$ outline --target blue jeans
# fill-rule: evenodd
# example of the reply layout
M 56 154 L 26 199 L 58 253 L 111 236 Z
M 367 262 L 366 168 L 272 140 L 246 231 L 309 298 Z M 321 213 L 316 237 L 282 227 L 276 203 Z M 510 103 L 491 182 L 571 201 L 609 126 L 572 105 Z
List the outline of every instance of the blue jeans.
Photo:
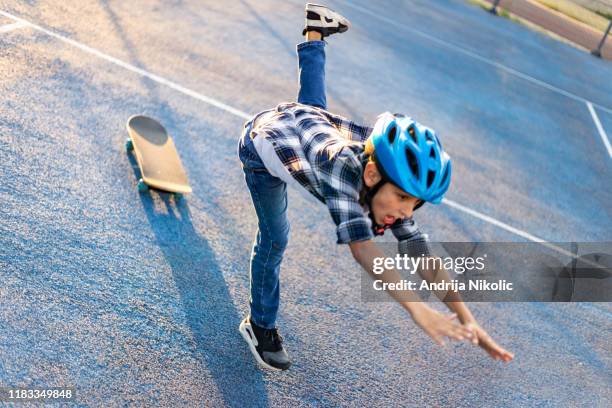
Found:
M 251 321 L 258 326 L 268 329 L 275 327 L 280 298 L 280 266 L 288 240 L 290 227 L 287 216 L 287 186 L 284 181 L 269 174 L 257 153 L 250 137 L 250 125 L 248 122 L 239 141 L 238 153 L 258 219 L 258 229 L 253 245 L 250 260 L 250 296 L 249 300 Z M 325 41 L 312 41 L 299 44 L 297 48 L 299 65 L 299 83 L 298 102 L 326 109 L 325 80 Z

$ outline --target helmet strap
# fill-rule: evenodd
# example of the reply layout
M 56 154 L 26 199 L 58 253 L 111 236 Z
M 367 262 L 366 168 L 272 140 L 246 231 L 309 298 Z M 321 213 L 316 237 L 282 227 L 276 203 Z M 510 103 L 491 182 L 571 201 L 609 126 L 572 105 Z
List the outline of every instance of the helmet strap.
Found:
M 365 195 L 365 202 L 369 209 L 368 215 L 372 223 L 372 229 L 375 235 L 383 235 L 387 227 L 383 225 L 379 225 L 374 218 L 373 214 L 372 205 L 372 199 L 383 185 L 387 183 L 387 180 L 381 179 L 378 183 L 371 188 L 368 189 Z
M 382 178 L 379 182 L 372 187 L 367 189 L 367 191 L 365 195 L 365 202 L 371 210 L 371 207 L 372 199 L 384 184 L 388 181 Z
M 374 186 L 370 188 L 366 187 L 365 193 L 362 197 L 363 202 L 368 206 L 369 211 L 368 215 L 372 223 L 372 229 L 375 235 L 383 235 L 387 227 L 383 225 L 379 225 L 375 220 L 373 215 L 372 206 L 372 202 L 373 198 L 377 193 L 383 185 L 390 181 L 387 175 L 378 163 L 375 152 L 373 152 L 371 158 L 380 174 L 381 178 Z

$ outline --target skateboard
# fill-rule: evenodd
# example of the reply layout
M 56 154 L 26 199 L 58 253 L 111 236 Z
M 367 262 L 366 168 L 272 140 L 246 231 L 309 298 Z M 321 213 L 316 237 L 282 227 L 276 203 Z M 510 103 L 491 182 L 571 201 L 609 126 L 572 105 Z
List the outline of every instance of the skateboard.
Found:
M 126 125 L 129 136 L 125 144 L 126 151 L 134 153 L 141 172 L 141 177 L 138 182 L 138 191 L 144 192 L 152 188 L 174 193 L 177 198 L 181 198 L 183 194 L 192 192 L 188 179 L 172 138 L 168 134 L 165 128 L 155 119 L 142 115 L 133 115 L 128 120 Z

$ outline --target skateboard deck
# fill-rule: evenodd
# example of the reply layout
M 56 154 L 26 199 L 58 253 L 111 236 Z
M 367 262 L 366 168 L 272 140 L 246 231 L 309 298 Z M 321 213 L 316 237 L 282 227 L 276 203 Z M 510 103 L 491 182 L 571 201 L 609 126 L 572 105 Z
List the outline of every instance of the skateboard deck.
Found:
M 155 119 L 142 115 L 132 115 L 127 122 L 127 129 L 129 137 L 126 143 L 126 150 L 134 152 L 142 176 L 138 184 L 139 191 L 145 191 L 150 187 L 170 192 L 183 194 L 192 192 L 188 179 L 172 138 L 168 134 L 165 128 Z

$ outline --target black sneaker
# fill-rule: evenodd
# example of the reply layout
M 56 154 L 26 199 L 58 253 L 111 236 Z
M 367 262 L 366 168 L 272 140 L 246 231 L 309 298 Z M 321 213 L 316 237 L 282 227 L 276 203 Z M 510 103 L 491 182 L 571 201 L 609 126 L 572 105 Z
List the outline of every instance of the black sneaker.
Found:
M 324 37 L 337 33 L 342 33 L 348 30 L 350 23 L 347 19 L 338 13 L 327 7 L 322 5 L 307 3 L 305 10 L 306 10 L 306 26 L 303 31 L 302 35 L 305 35 L 307 31 L 317 31 Z
M 287 353 L 282 346 L 283 339 L 276 328 L 272 329 L 264 329 L 250 322 L 250 318 L 248 315 L 240 324 L 239 329 L 240 333 L 247 343 L 257 362 L 264 367 L 270 369 L 279 371 L 288 369 L 292 364 Z

